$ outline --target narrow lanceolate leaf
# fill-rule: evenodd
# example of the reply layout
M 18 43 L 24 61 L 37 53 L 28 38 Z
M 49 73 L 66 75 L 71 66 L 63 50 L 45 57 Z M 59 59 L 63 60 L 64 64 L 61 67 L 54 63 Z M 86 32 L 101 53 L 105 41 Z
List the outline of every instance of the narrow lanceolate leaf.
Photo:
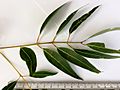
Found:
M 72 13 L 67 17 L 65 21 L 63 21 L 58 30 L 56 34 L 56 35 L 60 33 L 63 29 L 70 21 L 72 19 L 79 9 L 78 9 Z
M 120 51 L 118 50 L 111 49 L 99 46 L 88 44 L 86 44 L 87 46 L 95 50 L 106 53 L 116 53 L 120 54 Z
M 69 30 L 69 32 L 70 34 L 78 28 L 88 17 L 92 15 L 92 13 L 100 6 L 97 6 L 95 7 L 90 11 L 82 16 L 78 19 L 73 22 Z
M 40 31 L 40 35 L 41 33 L 47 24 L 51 19 L 59 10 L 60 9 L 66 4 L 68 3 L 63 4 L 63 5 L 59 7 L 50 14 L 45 20 L 42 25 Z
M 87 60 L 83 57 L 72 50 L 68 48 L 60 47 L 57 48 L 60 55 L 72 63 L 81 67 L 88 70 L 96 73 L 100 73 L 100 71 L 95 67 Z
M 101 31 L 94 34 L 87 39 L 89 39 L 93 37 L 95 37 L 108 32 L 113 31 L 120 30 L 120 27 L 117 27 L 113 28 L 109 28 Z
M 10 83 L 6 86 L 1 90 L 13 90 L 17 82 L 18 81 L 15 81 Z
M 55 66 L 62 71 L 71 76 L 77 79 L 79 79 L 84 80 L 80 77 L 79 77 L 71 67 L 67 61 L 65 60 L 67 59 L 65 59 L 60 55 L 56 52 L 47 48 L 44 48 L 44 53 L 49 62 Z
M 101 47 L 105 47 L 105 44 L 100 42 L 91 42 L 86 45 L 92 45 Z
M 103 59 L 111 59 L 120 58 L 120 56 L 114 56 L 106 54 L 99 52 L 90 50 L 80 49 L 74 49 L 76 53 L 77 53 L 83 56 L 90 58 Z
M 39 71 L 34 73 L 33 72 L 32 77 L 39 78 L 43 78 L 48 76 L 52 76 L 57 74 L 57 72 L 44 71 Z
M 23 47 L 21 48 L 20 49 L 20 54 L 21 58 L 25 61 L 28 67 L 30 74 L 31 75 L 35 72 L 37 64 L 36 56 L 33 50 L 29 48 Z

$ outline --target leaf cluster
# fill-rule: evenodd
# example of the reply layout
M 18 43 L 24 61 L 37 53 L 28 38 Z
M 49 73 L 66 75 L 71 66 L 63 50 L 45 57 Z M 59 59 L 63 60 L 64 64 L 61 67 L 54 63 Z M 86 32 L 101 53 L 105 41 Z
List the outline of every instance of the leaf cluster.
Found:
M 54 44 L 56 42 L 50 43 L 53 44 L 55 46 L 56 50 L 54 50 L 50 48 L 43 48 L 39 46 L 43 51 L 46 58 L 49 62 L 57 68 L 70 76 L 79 80 L 85 80 L 81 77 L 83 76 L 78 75 L 73 69 L 69 63 L 69 62 L 73 63 L 73 64 L 90 71 L 98 74 L 102 72 L 101 71 L 88 61 L 87 58 L 104 59 L 111 59 L 120 58 L 120 56 L 118 55 L 110 55 L 113 54 L 120 54 L 120 50 L 116 50 L 112 49 L 106 47 L 104 43 L 100 42 L 92 42 L 85 44 L 83 44 L 84 41 L 79 43 L 82 44 L 88 47 L 89 47 L 89 51 L 88 49 L 83 49 L 77 48 L 77 49 L 69 45 L 68 41 L 66 41 L 66 44 L 68 44 L 69 48 L 67 47 L 59 47 Z M 42 70 L 36 71 L 37 65 L 37 60 L 35 52 L 31 49 L 27 47 L 21 47 L 20 50 L 20 55 L 21 59 L 25 61 L 27 66 L 29 70 L 29 76 L 36 78 L 43 78 L 49 76 L 56 75 L 57 73 L 58 72 L 44 71 Z M 77 19 L 73 21 L 69 29 L 69 35 L 70 35 L 77 30 L 79 26 L 91 16 L 100 6 L 96 6 L 88 12 L 81 16 Z M 79 12 L 80 8 L 74 11 L 69 15 L 67 17 L 61 24 L 58 29 L 56 33 L 55 39 L 58 34 L 62 31 L 64 30 L 64 29 L 67 25 L 72 20 L 75 15 L 75 14 Z M 66 3 L 59 7 L 49 15 L 48 16 L 43 23 L 40 29 L 40 30 L 39 37 L 40 36 L 44 29 L 48 23 L 56 14 Z M 91 38 L 95 37 L 100 35 L 111 31 L 120 30 L 120 27 L 117 27 L 113 28 L 109 28 L 96 33 L 91 36 L 85 40 L 85 41 Z M 13 90 L 17 82 L 18 81 L 14 81 L 2 89 L 5 90 Z M 39 38 L 38 36 L 38 40 Z

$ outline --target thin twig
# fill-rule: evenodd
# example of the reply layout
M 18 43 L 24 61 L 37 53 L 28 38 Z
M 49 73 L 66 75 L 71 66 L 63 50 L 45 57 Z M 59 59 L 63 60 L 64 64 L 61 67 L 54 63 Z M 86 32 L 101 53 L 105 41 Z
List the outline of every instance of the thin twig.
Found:
M 54 42 L 57 36 L 57 34 L 56 34 L 53 39 L 53 43 Z
M 52 44 L 56 47 L 57 49 L 57 47 L 53 41 Z
M 36 43 L 38 43 L 39 42 L 40 34 L 39 32 Z
M 43 49 L 38 43 L 37 45 L 38 47 L 42 49 Z
M 8 61 L 11 66 L 12 64 L 12 66 L 20 76 L 21 78 L 22 76 L 20 72 L 19 72 L 9 59 L 1 52 L 0 53 L 7 61 Z
M 88 38 L 82 41 L 81 42 L 82 44 L 88 40 L 90 38 Z
M 69 43 L 70 35 L 69 33 L 67 40 L 67 45 L 72 48 L 72 47 Z
M 26 83 L 30 90 L 32 90 L 31 86 L 30 86 L 24 77 L 22 76 L 23 81 Z
M 71 48 L 73 48 L 68 42 L 67 45 Z
M 23 80 L 27 85 L 28 86 L 30 90 L 32 90 L 32 89 L 29 85 L 27 81 L 25 80 L 23 76 L 12 63 L 1 51 L 0 53 L 8 62 L 15 70 Z
M 69 34 L 67 39 L 67 43 L 68 43 L 70 38 L 70 34 Z
M 21 45 L 23 44 L 19 45 L 6 46 L 0 47 L 0 49 L 2 49 L 15 48 L 21 47 L 30 46 L 40 45 L 47 44 L 52 44 L 53 42 L 40 42 L 42 43 L 37 43 L 25 44 Z M 54 42 L 54 43 L 58 44 L 57 43 L 61 44 L 60 43 L 62 44 L 63 43 L 73 43 L 73 44 L 77 43 L 82 44 L 82 42 L 78 42 L 70 41 L 65 42 L 67 41 L 58 41 Z

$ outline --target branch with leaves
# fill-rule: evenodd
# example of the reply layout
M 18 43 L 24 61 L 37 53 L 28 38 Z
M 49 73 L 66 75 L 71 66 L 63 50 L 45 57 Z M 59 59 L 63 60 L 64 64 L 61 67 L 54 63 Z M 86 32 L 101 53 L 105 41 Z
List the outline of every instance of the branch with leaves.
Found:
M 70 41 L 69 39 L 72 33 L 76 31 L 78 27 L 94 13 L 100 6 L 97 6 L 93 8 L 93 9 L 81 16 L 77 19 L 73 21 L 69 29 L 69 33 L 67 41 L 61 41 L 63 42 L 55 41 L 55 40 L 57 36 L 60 32 L 64 30 L 64 29 L 71 21 L 75 15 L 75 14 L 79 12 L 80 8 L 71 13 L 67 18 L 63 21 L 58 29 L 54 38 L 51 42 L 39 42 L 40 37 L 49 21 L 54 17 L 59 10 L 67 4 L 68 3 L 65 3 L 54 11 L 46 18 L 41 27 L 40 30 L 36 43 L 22 45 L 18 45 L 5 47 L 0 47 L 0 49 L 15 48 L 20 48 L 20 55 L 21 59 L 25 61 L 27 66 L 29 70 L 29 75 L 30 77 L 39 78 L 44 78 L 44 77 L 56 75 L 59 72 L 53 71 L 48 71 L 50 70 L 44 71 L 36 71 L 37 63 L 37 59 L 35 54 L 33 50 L 27 47 L 28 46 L 34 46 L 34 45 L 38 46 L 38 48 L 43 50 L 45 56 L 48 61 L 57 68 L 70 76 L 79 80 L 84 80 L 81 76 L 76 73 L 68 62 L 74 63 L 73 64 L 90 71 L 98 74 L 102 72 L 98 69 L 87 60 L 86 57 L 88 58 L 103 59 L 111 59 L 120 58 L 120 56 L 118 55 L 110 55 L 113 54 L 120 54 L 120 50 L 116 50 L 112 49 L 106 47 L 104 43 L 100 42 L 92 42 L 85 44 L 84 42 L 91 38 L 95 37 L 100 35 L 111 31 L 120 30 L 120 27 L 110 28 L 103 30 L 94 34 L 85 40 L 80 42 L 78 42 Z M 29 84 L 24 78 L 24 77 L 10 61 L 1 51 L 1 55 L 10 63 L 20 76 L 17 80 L 10 83 L 1 90 L 13 90 L 13 89 L 19 80 L 19 78 L 22 77 L 24 82 L 26 82 L 30 90 L 32 90 L 32 89 Z M 74 48 L 69 44 L 81 44 L 90 48 L 89 50 L 87 49 Z M 45 48 L 40 46 L 44 44 L 52 44 L 57 49 Z M 57 43 L 66 44 L 69 46 L 67 47 L 60 47 L 56 45 Z

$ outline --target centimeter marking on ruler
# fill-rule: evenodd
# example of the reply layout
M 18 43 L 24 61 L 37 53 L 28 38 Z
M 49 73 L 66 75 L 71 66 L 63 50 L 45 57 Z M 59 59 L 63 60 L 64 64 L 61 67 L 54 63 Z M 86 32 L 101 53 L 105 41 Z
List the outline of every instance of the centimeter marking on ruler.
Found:
M 30 85 L 32 89 L 120 89 L 120 82 L 89 82 L 83 81 L 85 82 L 29 82 L 29 86 Z M 28 87 L 25 83 L 21 82 L 18 82 L 15 88 L 16 89 L 24 89 L 22 88 L 27 89 L 28 89 Z

